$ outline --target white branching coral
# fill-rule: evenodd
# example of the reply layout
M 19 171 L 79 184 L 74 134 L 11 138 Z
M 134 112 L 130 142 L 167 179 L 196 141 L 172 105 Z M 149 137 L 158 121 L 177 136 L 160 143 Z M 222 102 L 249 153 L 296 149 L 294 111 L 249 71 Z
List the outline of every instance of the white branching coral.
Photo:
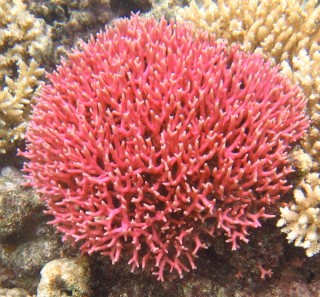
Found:
M 0 0 L 0 154 L 15 146 L 16 141 L 22 140 L 30 111 L 30 101 L 34 92 L 39 85 L 39 81 L 44 71 L 38 67 L 40 63 L 51 47 L 50 30 L 43 20 L 36 18 L 26 10 L 26 5 L 20 0 Z
M 308 256 L 312 256 L 320 251 L 320 181 L 318 173 L 311 173 L 304 179 L 294 191 L 294 195 L 295 203 L 280 209 L 281 213 L 281 219 L 278 221 L 277 226 L 282 227 L 282 232 L 286 233 L 289 242 L 294 242 L 296 246 L 305 248 Z

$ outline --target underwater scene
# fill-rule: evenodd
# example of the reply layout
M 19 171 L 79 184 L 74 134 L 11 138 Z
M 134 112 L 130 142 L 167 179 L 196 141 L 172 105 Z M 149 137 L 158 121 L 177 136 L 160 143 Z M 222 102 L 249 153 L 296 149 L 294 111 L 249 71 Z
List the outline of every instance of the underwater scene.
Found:
M 320 296 L 320 2 L 314 0 L 38 0 L 0 0 L 0 297 L 313 297 Z

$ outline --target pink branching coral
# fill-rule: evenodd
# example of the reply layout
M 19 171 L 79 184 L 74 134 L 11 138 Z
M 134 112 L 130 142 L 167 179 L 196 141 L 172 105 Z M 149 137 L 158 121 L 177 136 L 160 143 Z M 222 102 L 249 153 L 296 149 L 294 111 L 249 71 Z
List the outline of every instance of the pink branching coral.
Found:
M 46 202 L 54 224 L 64 237 L 82 243 L 81 250 L 90 254 L 97 252 L 109 256 L 114 264 L 123 255 L 132 267 L 149 267 L 162 281 L 166 270 L 175 270 L 181 275 L 190 268 L 195 268 L 194 260 L 199 250 L 206 247 L 203 238 L 204 234 L 214 235 L 223 234 L 236 250 L 239 240 L 247 242 L 248 229 L 259 227 L 261 218 L 270 218 L 264 207 L 273 203 L 290 188 L 285 178 L 292 170 L 287 160 L 287 151 L 292 143 L 300 138 L 309 124 L 304 112 L 306 102 L 300 91 L 259 56 L 246 54 L 235 47 L 230 48 L 203 32 L 195 32 L 191 25 L 133 17 L 129 20 L 123 19 L 71 54 L 54 73 L 48 76 L 50 83 L 44 85 L 38 98 L 27 133 L 27 150 L 22 154 L 30 160 L 24 165 L 31 182 Z

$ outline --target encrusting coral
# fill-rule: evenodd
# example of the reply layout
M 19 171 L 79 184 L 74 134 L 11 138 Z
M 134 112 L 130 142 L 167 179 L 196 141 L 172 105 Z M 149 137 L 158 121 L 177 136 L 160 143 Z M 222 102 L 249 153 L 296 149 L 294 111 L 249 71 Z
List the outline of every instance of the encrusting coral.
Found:
M 307 111 L 310 116 L 311 124 L 308 132 L 301 143 L 301 148 L 292 153 L 293 162 L 302 176 L 314 172 L 318 177 L 320 170 L 320 39 L 320 7 L 317 0 L 304 1 L 300 0 L 261 0 L 249 0 L 245 1 L 235 0 L 200 0 L 196 2 L 192 0 L 189 7 L 178 10 L 178 19 L 189 20 L 199 27 L 216 34 L 217 38 L 222 38 L 231 43 L 239 44 L 240 48 L 248 52 L 258 52 L 275 64 L 280 64 L 281 72 L 294 82 L 299 84 L 308 100 L 308 107 Z M 307 178 L 296 189 L 304 188 L 309 179 Z M 280 225 L 284 225 L 286 217 L 282 211 Z M 288 220 L 289 225 L 283 229 L 286 233 L 291 225 Z M 308 209 L 304 208 L 299 212 L 300 216 Z M 313 200 L 313 196 L 305 199 Z
M 34 17 L 26 9 L 26 5 L 20 0 L 0 0 L 0 154 L 13 147 L 17 141 L 22 139 L 26 128 L 26 122 L 30 113 L 30 101 L 33 94 L 39 84 L 39 80 L 43 74 L 43 70 L 39 68 L 39 64 L 48 50 L 50 50 L 51 43 L 50 38 L 50 31 L 43 21 Z
M 90 276 L 90 267 L 87 258 L 83 257 L 77 258 L 67 258 L 57 259 L 50 262 L 45 265 L 41 271 L 41 279 L 38 286 L 37 291 L 37 297 L 48 297 L 69 296 L 78 297 L 91 296 L 92 293 L 89 287 Z
M 124 253 L 133 269 L 141 266 L 151 268 L 158 279 L 163 280 L 167 270 L 175 270 L 181 276 L 195 266 L 194 260 L 199 250 L 206 247 L 204 236 L 224 235 L 234 250 L 238 247 L 240 241 L 248 242 L 249 229 L 260 227 L 261 219 L 273 217 L 265 207 L 274 203 L 290 188 L 286 179 L 292 169 L 288 161 L 288 148 L 301 137 L 308 126 L 305 110 L 306 99 L 300 90 L 259 55 L 246 53 L 216 40 L 204 32 L 195 32 L 191 24 L 160 21 L 133 16 L 131 20 L 120 20 L 88 43 L 73 51 L 57 70 L 47 78 L 51 81 L 44 85 L 36 103 L 27 133 L 27 147 L 23 155 L 30 160 L 24 165 L 29 179 L 49 208 L 48 213 L 54 217 L 52 222 L 67 239 L 81 242 L 81 250 L 90 254 L 97 252 L 110 257 L 114 264 Z

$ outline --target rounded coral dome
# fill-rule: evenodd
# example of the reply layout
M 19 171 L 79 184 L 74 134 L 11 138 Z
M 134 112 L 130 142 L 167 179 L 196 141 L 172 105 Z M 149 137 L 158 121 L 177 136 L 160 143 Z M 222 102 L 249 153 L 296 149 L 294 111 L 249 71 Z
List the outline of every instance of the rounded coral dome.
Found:
M 298 87 L 293 85 L 274 68 L 257 54 L 247 54 L 203 32 L 196 31 L 190 24 L 161 21 L 134 16 L 122 20 L 74 50 L 56 71 L 48 76 L 48 83 L 44 85 L 36 101 L 26 138 L 28 146 L 23 154 L 29 161 L 24 166 L 31 182 L 47 205 L 48 211 L 54 218 L 51 223 L 67 238 L 81 243 L 81 250 L 90 254 L 97 252 L 109 256 L 114 263 L 121 257 L 127 258 L 133 269 L 141 266 L 149 269 L 162 280 L 167 270 L 181 273 L 195 267 L 194 260 L 199 249 L 205 248 L 204 236 L 223 235 L 235 250 L 241 240 L 247 242 L 248 229 L 260 227 L 261 219 L 273 216 L 264 207 L 275 203 L 290 187 L 286 179 L 291 170 L 287 156 L 290 145 L 299 140 L 309 123 L 304 111 L 306 102 Z

